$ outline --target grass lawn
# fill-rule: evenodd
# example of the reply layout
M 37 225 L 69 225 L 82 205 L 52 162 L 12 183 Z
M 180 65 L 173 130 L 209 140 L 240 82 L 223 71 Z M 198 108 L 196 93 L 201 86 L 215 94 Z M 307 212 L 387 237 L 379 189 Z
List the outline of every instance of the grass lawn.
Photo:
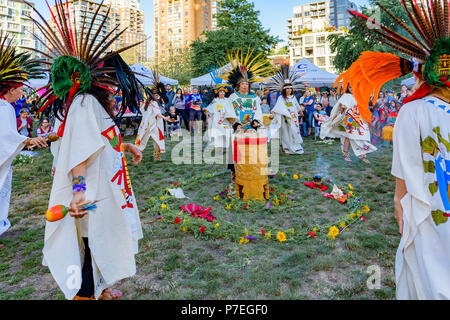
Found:
M 371 208 L 366 221 L 343 233 L 333 241 L 324 236 L 298 243 L 294 242 L 257 241 L 241 245 L 228 239 L 201 239 L 188 232 L 182 232 L 173 224 L 156 220 L 148 200 L 160 196 L 167 187 L 180 180 L 186 181 L 205 173 L 218 174 L 208 180 L 185 187 L 184 192 L 191 199 L 172 201 L 173 206 L 191 203 L 213 207 L 212 212 L 219 220 L 250 227 L 271 227 L 285 230 L 290 227 L 303 228 L 333 221 L 348 212 L 348 206 L 323 197 L 321 193 L 303 186 L 302 179 L 297 181 L 278 175 L 270 181 L 271 185 L 292 189 L 297 206 L 275 213 L 250 210 L 226 210 L 222 204 L 216 202 L 213 197 L 226 188 L 230 180 L 224 165 L 176 165 L 168 160 L 175 142 L 169 142 L 165 162 L 152 163 L 153 149 L 150 145 L 144 153 L 144 161 L 137 167 L 129 165 L 131 179 L 139 207 L 144 236 L 140 243 L 140 252 L 137 256 L 137 275 L 122 281 L 114 287 L 122 291 L 126 299 L 395 299 L 394 258 L 400 238 L 393 214 L 394 178 L 390 175 L 392 147 L 384 147 L 367 157 L 373 162 L 369 167 L 353 157 L 354 162 L 348 165 L 342 158 L 338 141 L 331 145 L 319 144 L 307 137 L 304 144 L 305 154 L 294 156 L 280 155 L 280 171 L 312 176 L 318 173 L 332 177 L 343 186 L 350 182 Z M 10 218 L 13 227 L 0 238 L 0 243 L 6 246 L 0 250 L 0 299 L 64 299 L 48 269 L 41 265 L 45 223 L 44 218 L 52 182 L 51 171 L 52 156 L 47 150 L 31 163 L 14 169 Z M 367 285 L 369 266 L 377 266 L 381 271 L 381 288 L 370 290 Z

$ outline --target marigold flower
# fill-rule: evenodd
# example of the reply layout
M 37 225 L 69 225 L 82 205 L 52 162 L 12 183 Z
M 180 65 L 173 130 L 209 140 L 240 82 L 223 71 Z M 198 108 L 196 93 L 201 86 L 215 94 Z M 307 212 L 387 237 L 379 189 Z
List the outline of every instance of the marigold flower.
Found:
M 301 177 L 297 174 L 294 174 L 293 177 L 296 181 L 297 180 Z
M 370 212 L 370 208 L 366 205 L 367 206 L 364 206 L 362 210 L 363 210 L 364 213 L 366 213 Z
M 285 242 L 286 240 L 286 234 L 282 231 L 280 231 L 277 235 L 277 239 L 281 242 Z
M 251 240 L 246 239 L 243 235 L 240 240 L 239 244 L 246 244 Z
M 346 226 L 345 222 L 341 222 L 339 225 L 340 228 L 345 228 Z
M 335 226 L 334 226 L 330 228 L 329 231 L 328 235 L 329 237 L 330 238 L 334 240 L 339 234 L 339 229 Z

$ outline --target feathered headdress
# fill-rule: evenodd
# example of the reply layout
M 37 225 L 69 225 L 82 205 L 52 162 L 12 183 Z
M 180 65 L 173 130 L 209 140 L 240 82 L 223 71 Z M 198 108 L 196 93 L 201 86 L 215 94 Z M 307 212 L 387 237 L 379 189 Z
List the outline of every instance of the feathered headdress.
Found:
M 73 13 L 69 12 L 69 4 L 67 0 L 64 4 L 61 0 L 55 0 L 56 13 L 47 4 L 52 18 L 52 22 L 57 30 L 56 33 L 50 25 L 36 9 L 33 9 L 41 19 L 42 23 L 31 17 L 35 25 L 45 38 L 47 43 L 34 34 L 34 37 L 45 46 L 48 52 L 43 52 L 33 48 L 27 48 L 39 53 L 49 60 L 45 63 L 48 67 L 47 71 L 50 72 L 50 82 L 45 86 L 46 92 L 40 99 L 42 107 L 38 112 L 42 112 L 51 105 L 59 105 L 63 102 L 66 106 L 64 120 L 58 132 L 59 137 L 63 134 L 65 121 L 71 103 L 76 95 L 87 92 L 93 87 L 97 87 L 109 90 L 111 86 L 118 87 L 117 91 L 122 90 L 123 101 L 118 116 L 119 120 L 127 108 L 133 112 L 138 110 L 138 101 L 141 97 L 140 84 L 129 67 L 118 54 L 140 44 L 144 41 L 113 51 L 108 51 L 110 47 L 127 29 L 121 31 L 114 35 L 120 25 L 115 26 L 112 30 L 105 35 L 99 36 L 108 20 L 111 7 L 110 5 L 103 16 L 98 14 L 103 7 L 103 0 L 98 6 L 91 19 L 84 16 L 80 29 Z M 97 25 L 97 31 L 93 31 L 93 25 Z
M 215 84 L 215 87 L 210 90 L 209 91 L 211 97 L 212 95 L 212 98 L 217 97 L 218 97 L 220 91 L 224 91 L 226 96 L 227 97 L 231 95 L 233 91 L 233 89 L 228 85 L 224 83 L 222 79 L 218 77 L 219 73 L 219 68 L 217 67 L 215 68 L 211 68 L 209 72 L 210 75 L 212 79 Z
M 415 32 L 405 23 L 396 17 L 378 2 L 377 4 L 384 11 L 402 28 L 408 33 L 410 37 L 405 37 L 394 31 L 355 11 L 349 11 L 358 23 L 359 28 L 368 35 L 398 51 L 409 56 L 414 59 L 408 60 L 389 53 L 369 52 L 363 52 L 358 60 L 344 73 L 336 81 L 335 86 L 341 87 L 345 89 L 350 85 L 363 118 L 369 122 L 372 115 L 368 107 L 370 99 L 373 95 L 373 105 L 377 101 L 379 92 L 384 84 L 389 81 L 413 72 L 419 79 L 424 81 L 421 87 L 410 97 L 404 100 L 405 103 L 424 97 L 436 88 L 450 87 L 449 77 L 450 65 L 450 40 L 449 36 L 450 24 L 449 14 L 450 4 L 449 0 L 400 0 L 405 9 Z M 370 29 L 367 22 L 371 23 L 372 27 Z
M 288 63 L 281 65 L 276 74 L 272 77 L 270 82 L 268 83 L 268 87 L 271 92 L 281 92 L 285 89 L 291 88 L 295 92 L 296 92 L 306 87 L 298 81 L 305 74 L 303 73 L 301 74 L 292 69 Z
M 0 32 L 0 97 L 4 94 L 6 90 L 12 87 L 21 86 L 30 78 L 38 78 L 42 77 L 44 72 L 41 67 L 41 61 L 38 61 L 31 58 L 31 55 L 25 52 L 17 53 L 16 47 L 14 44 L 14 38 L 11 38 L 8 42 L 8 35 Z
M 153 69 L 152 71 L 151 69 L 152 75 L 152 81 L 153 83 L 151 88 L 150 91 L 152 94 L 152 98 L 154 94 L 158 94 L 164 101 L 166 103 L 168 103 L 167 90 L 166 92 L 165 85 L 161 82 L 160 77 L 160 75 L 157 69 Z
M 225 63 L 218 72 L 217 77 L 229 83 L 233 88 L 237 88 L 241 82 L 256 83 L 261 82 L 271 76 L 273 69 L 266 59 L 261 59 L 262 52 L 252 58 L 254 49 L 250 51 L 249 47 L 244 57 L 243 49 L 227 51 L 227 59 L 225 59 Z

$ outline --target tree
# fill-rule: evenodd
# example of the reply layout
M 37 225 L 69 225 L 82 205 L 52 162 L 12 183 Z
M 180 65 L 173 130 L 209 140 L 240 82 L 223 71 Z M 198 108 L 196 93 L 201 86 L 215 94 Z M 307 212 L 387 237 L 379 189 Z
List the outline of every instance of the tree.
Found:
M 255 54 L 263 52 L 264 57 L 268 55 L 273 45 L 281 41 L 277 38 L 269 34 L 270 30 L 264 29 L 259 19 L 259 11 L 255 10 L 255 6 L 247 0 L 223 0 L 219 2 L 220 8 L 219 12 L 216 16 L 218 29 L 214 31 L 208 31 L 203 33 L 201 38 L 195 41 L 191 44 L 192 52 L 192 57 L 191 62 L 196 76 L 209 72 L 212 67 L 222 64 L 227 56 L 227 50 L 243 48 L 246 50 L 248 46 L 255 49 Z
M 170 55 L 166 62 L 155 65 L 160 74 L 179 81 L 180 86 L 189 85 L 190 81 L 193 77 L 193 72 L 191 62 L 191 50 L 188 46 L 175 53 Z

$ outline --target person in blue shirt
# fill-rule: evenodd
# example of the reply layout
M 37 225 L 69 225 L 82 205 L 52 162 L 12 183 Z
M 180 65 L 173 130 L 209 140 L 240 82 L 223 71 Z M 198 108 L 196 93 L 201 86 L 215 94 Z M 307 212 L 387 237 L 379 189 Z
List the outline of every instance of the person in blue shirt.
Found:
M 201 126 L 202 116 L 201 106 L 203 102 L 202 95 L 199 93 L 198 88 L 194 88 L 193 93 L 189 96 L 189 100 L 187 102 L 189 106 L 189 132 L 192 133 L 194 125 L 196 128 L 196 132 L 197 131 L 201 130 Z M 195 121 L 195 125 L 194 124 Z
M 305 97 L 303 103 L 306 107 L 307 113 L 307 118 L 308 132 L 307 134 L 308 136 L 312 134 L 313 122 L 313 114 L 315 109 L 315 105 L 316 103 L 315 99 L 311 94 L 310 90 L 306 90 Z

